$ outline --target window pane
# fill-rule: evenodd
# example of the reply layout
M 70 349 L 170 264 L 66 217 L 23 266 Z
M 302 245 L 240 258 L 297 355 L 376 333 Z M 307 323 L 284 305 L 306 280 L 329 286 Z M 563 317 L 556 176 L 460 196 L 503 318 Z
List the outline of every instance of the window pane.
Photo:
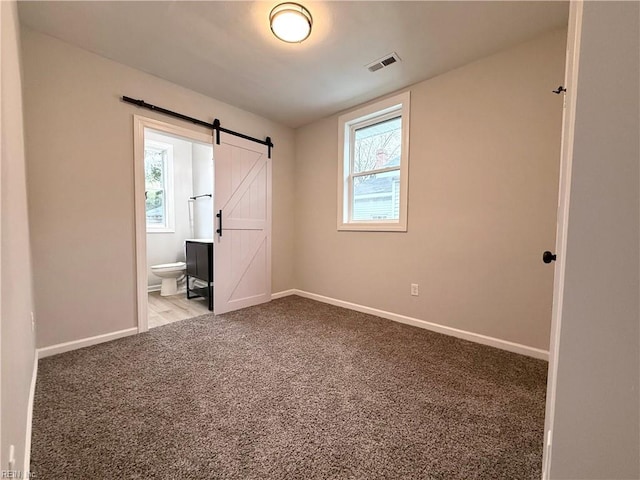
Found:
M 353 178 L 353 193 L 352 220 L 361 221 L 390 220 L 399 220 L 400 180 L 400 169 L 378 174 L 359 176 Z
M 401 146 L 401 135 L 402 121 L 401 117 L 396 117 L 385 121 L 361 128 L 355 130 L 353 168 L 353 173 L 357 173 L 377 169 L 396 166 L 400 166 Z
M 154 189 L 162 189 L 164 186 L 164 156 L 165 152 L 152 149 L 145 149 L 145 190 Z
M 166 151 L 152 148 L 145 148 L 145 194 L 146 218 L 148 227 L 166 227 L 166 222 L 165 180 L 166 155 Z
M 146 190 L 146 214 L 147 226 L 165 226 L 165 203 L 164 199 L 165 195 L 163 190 Z

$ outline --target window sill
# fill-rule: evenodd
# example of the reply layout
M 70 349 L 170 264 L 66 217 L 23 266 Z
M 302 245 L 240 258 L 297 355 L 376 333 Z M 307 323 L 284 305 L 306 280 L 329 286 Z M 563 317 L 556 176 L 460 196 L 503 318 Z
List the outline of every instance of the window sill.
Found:
M 156 229 L 147 229 L 146 233 L 148 234 L 159 233 L 175 233 L 175 229 L 167 229 L 160 228 Z
M 391 223 L 387 224 L 381 223 L 350 223 L 348 224 L 339 224 L 337 228 L 338 231 L 358 231 L 381 232 L 407 232 L 407 226 L 396 223 Z

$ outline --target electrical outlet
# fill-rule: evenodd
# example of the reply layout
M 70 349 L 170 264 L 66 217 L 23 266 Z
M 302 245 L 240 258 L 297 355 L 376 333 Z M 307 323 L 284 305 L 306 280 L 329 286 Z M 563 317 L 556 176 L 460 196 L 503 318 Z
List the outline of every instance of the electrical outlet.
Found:
M 411 284 L 411 295 L 414 296 L 418 296 L 419 294 L 419 285 L 417 284 Z

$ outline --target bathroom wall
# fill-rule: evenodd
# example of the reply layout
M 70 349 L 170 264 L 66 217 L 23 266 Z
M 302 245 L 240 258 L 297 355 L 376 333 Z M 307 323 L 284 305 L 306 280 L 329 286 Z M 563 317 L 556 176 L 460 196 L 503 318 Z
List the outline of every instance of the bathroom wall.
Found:
M 213 146 L 196 143 L 192 143 L 192 150 L 193 192 L 194 196 L 206 194 L 213 194 L 213 177 L 214 173 L 213 150 Z M 213 202 L 213 198 L 209 197 L 201 197 L 193 202 L 193 238 L 213 238 L 214 223 Z
M 192 236 L 190 225 L 188 200 L 193 194 L 192 150 L 192 143 L 181 139 L 156 132 L 147 129 L 145 136 L 146 139 L 152 140 L 173 145 L 173 204 L 175 212 L 175 232 L 157 232 L 147 233 L 147 256 L 148 286 L 152 287 L 161 285 L 161 279 L 151 273 L 150 267 L 154 265 L 177 262 L 185 260 L 184 241 Z

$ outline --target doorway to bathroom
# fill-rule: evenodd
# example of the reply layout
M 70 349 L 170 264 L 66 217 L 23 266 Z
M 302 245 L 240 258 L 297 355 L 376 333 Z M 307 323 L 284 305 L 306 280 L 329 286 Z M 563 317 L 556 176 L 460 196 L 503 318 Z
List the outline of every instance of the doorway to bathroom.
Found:
M 213 245 L 214 224 L 213 201 L 214 177 L 213 148 L 211 137 L 158 122 L 154 124 L 145 119 L 145 125 L 141 126 L 143 160 L 143 171 L 144 196 L 138 195 L 144 203 L 142 210 L 145 216 L 140 223 L 144 225 L 144 256 L 138 252 L 138 282 L 143 284 L 147 299 L 138 298 L 138 306 L 146 311 L 146 328 L 153 328 L 200 315 L 210 313 L 212 286 L 202 279 L 187 275 L 187 247 L 193 243 Z
M 148 330 L 150 313 L 155 307 L 149 297 L 149 287 L 159 288 L 149 283 L 150 273 L 160 278 L 160 301 L 172 297 L 181 301 L 170 308 L 184 308 L 185 296 L 189 309 L 195 304 L 191 297 L 207 296 L 207 311 L 216 315 L 271 301 L 271 231 L 272 209 L 271 182 L 272 178 L 271 141 L 262 141 L 218 126 L 212 134 L 180 127 L 134 114 L 134 165 L 137 315 L 139 333 Z M 212 154 L 207 151 L 208 169 L 194 176 L 193 153 L 199 148 L 192 145 L 191 190 L 180 197 L 167 194 L 166 182 L 176 181 L 176 152 L 179 147 L 170 143 L 166 137 L 212 148 Z M 168 238 L 168 233 L 175 233 L 177 218 L 166 211 L 172 201 L 175 212 L 184 204 L 194 223 L 180 241 L 185 247 L 156 265 L 147 257 L 149 237 Z M 150 167 L 145 170 L 145 143 L 147 148 Z M 147 232 L 147 225 L 153 225 L 154 232 Z M 192 312 L 186 312 L 185 319 L 194 316 Z M 186 287 L 186 295 L 182 296 L 182 287 Z M 172 318 L 166 318 L 162 323 L 167 324 Z M 161 164 L 166 171 L 163 179 Z

